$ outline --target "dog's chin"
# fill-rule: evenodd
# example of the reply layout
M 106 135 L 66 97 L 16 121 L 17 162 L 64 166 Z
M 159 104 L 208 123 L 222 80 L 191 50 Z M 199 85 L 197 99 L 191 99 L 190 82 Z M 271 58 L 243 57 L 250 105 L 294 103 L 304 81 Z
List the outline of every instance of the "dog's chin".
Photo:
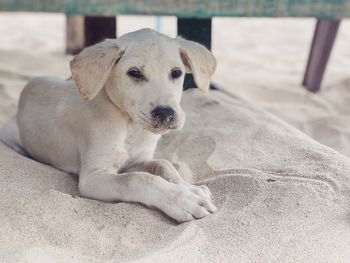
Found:
M 172 130 L 177 130 L 178 128 L 173 126 L 171 127 L 153 127 L 147 126 L 149 127 L 143 127 L 147 130 L 155 134 L 161 134 L 159 135 L 165 134 L 171 131 Z
M 176 122 L 176 123 L 169 125 L 164 126 L 157 123 L 155 123 L 146 119 L 147 118 L 138 118 L 136 123 L 138 123 L 143 129 L 148 131 L 154 134 L 161 134 L 159 135 L 165 134 L 171 131 L 172 130 L 178 130 L 182 128 L 183 124 L 183 123 Z

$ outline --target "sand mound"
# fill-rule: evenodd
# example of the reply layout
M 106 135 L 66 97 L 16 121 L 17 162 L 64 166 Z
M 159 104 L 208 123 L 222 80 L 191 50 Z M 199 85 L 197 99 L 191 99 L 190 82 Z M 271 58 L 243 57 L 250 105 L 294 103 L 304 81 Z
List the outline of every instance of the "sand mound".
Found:
M 185 162 L 193 172 L 193 178 L 196 183 L 206 184 L 211 188 L 220 211 L 201 220 L 178 225 L 158 211 L 148 209 L 141 205 L 123 203 L 111 204 L 85 199 L 78 196 L 76 178 L 52 168 L 21 156 L 0 144 L 1 211 L 0 216 L 0 257 L 3 262 L 203 262 L 272 262 L 321 262 L 346 262 L 350 260 L 349 206 L 350 201 L 349 186 L 350 160 L 331 149 L 318 143 L 270 114 L 256 109 L 239 99 L 226 96 L 219 92 L 211 92 L 207 95 L 196 91 L 186 91 L 183 98 L 183 103 L 187 116 L 187 122 L 183 131 L 171 133 L 161 140 L 157 153 L 173 161 Z

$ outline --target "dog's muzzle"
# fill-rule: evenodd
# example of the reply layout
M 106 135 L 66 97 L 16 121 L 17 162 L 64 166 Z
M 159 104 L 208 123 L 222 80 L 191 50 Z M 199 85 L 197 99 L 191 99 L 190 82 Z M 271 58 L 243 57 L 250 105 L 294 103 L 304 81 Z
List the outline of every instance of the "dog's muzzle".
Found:
M 176 125 L 176 113 L 173 109 L 169 107 L 159 106 L 160 107 L 156 107 L 151 113 L 151 115 L 156 126 L 155 128 L 163 128 L 174 129 Z

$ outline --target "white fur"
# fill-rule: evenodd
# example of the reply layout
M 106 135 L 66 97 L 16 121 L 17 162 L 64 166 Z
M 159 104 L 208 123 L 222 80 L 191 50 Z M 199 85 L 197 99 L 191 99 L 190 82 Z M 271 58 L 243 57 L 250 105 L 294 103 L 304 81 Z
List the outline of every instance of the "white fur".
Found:
M 207 49 L 196 43 L 179 38 L 173 39 L 149 29 L 144 29 L 123 36 L 116 40 L 107 40 L 84 50 L 71 61 L 72 78 L 65 80 L 52 77 L 37 78 L 28 83 L 21 95 L 17 117 L 21 143 L 25 150 L 35 159 L 65 171 L 79 174 L 79 189 L 82 196 L 104 201 L 116 201 L 139 202 L 162 210 L 169 216 L 180 222 L 201 218 L 217 210 L 212 201 L 209 189 L 205 186 L 197 186 L 186 183 L 171 163 L 165 160 L 153 160 L 153 154 L 160 136 L 171 128 L 180 129 L 183 125 L 185 117 L 180 105 L 184 73 L 180 79 L 174 80 L 169 77 L 170 72 L 173 67 L 192 72 L 200 89 L 207 90 L 211 76 L 216 66 L 215 59 Z M 177 118 L 172 127 L 162 127 L 155 125 L 150 112 L 157 106 L 169 106 L 175 110 Z M 128 70 L 133 67 L 141 68 L 145 77 L 145 81 L 136 81 L 127 75 Z

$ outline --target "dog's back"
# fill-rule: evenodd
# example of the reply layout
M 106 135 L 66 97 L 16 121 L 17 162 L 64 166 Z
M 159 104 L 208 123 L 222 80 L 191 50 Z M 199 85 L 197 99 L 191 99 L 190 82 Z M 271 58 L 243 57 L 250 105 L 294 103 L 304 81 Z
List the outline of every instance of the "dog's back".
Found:
M 0 130 L 0 141 L 1 141 L 6 145 L 15 151 L 25 156 L 28 156 L 28 154 L 23 147 L 20 138 L 18 126 L 16 121 L 16 117 L 14 115 Z
M 29 156 L 28 152 L 25 149 L 24 144 L 21 140 L 18 119 L 23 115 L 27 115 L 31 112 L 26 109 L 25 101 L 30 102 L 28 103 L 33 104 L 38 108 L 40 108 L 38 104 L 40 104 L 39 102 L 47 103 L 47 100 L 45 100 L 45 89 L 52 89 L 55 82 L 64 81 L 57 78 L 51 77 L 39 77 L 32 80 L 25 86 L 22 92 L 20 97 L 19 106 L 17 114 L 10 119 L 4 126 L 0 128 L 0 140 L 6 145 L 22 155 Z M 25 99 L 27 96 L 35 98 L 33 99 Z M 39 116 L 38 112 L 34 112 L 34 115 Z M 41 110 L 40 114 L 45 114 L 45 112 Z M 44 83 L 40 85 L 37 83 Z M 32 109 L 34 107 L 28 106 Z M 58 95 L 56 98 L 59 99 Z M 23 114 L 23 110 L 25 113 Z M 37 98 L 37 100 L 34 99 Z

